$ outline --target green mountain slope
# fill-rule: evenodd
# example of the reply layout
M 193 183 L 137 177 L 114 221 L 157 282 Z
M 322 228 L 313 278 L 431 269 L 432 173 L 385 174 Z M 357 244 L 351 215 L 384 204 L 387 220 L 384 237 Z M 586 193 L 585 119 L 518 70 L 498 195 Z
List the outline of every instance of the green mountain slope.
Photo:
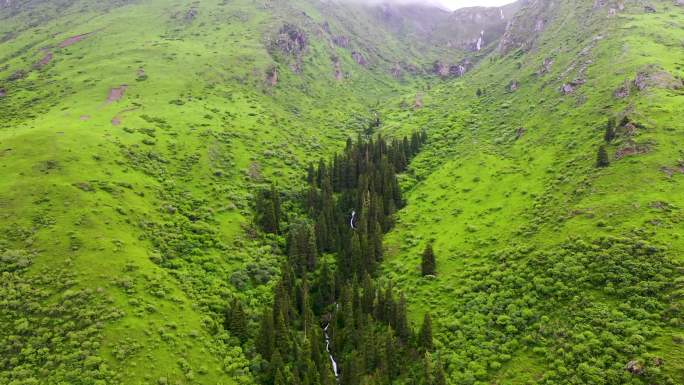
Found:
M 395 133 L 422 126 L 431 133 L 432 144 L 413 164 L 415 177 L 406 180 L 409 205 L 399 214 L 398 226 L 386 241 L 394 256 L 385 266 L 386 276 L 406 292 L 417 321 L 426 310 L 438 315 L 439 341 L 450 363 L 454 383 L 489 380 L 504 383 L 555 381 L 562 383 L 627 383 L 632 376 L 624 369 L 631 360 L 643 363 L 651 373 L 664 373 L 677 384 L 684 378 L 681 339 L 681 295 L 682 206 L 681 141 L 682 124 L 675 111 L 682 110 L 682 10 L 668 2 L 653 3 L 656 13 L 645 12 L 643 5 L 628 2 L 623 10 L 611 2 L 601 7 L 589 2 L 541 3 L 530 2 L 507 32 L 498 52 L 466 77 L 433 90 L 417 111 L 395 109 L 385 130 Z M 427 242 L 434 242 L 439 274 L 435 280 L 420 278 L 419 254 Z M 611 162 L 607 168 L 596 167 L 598 147 L 605 146 Z M 604 137 L 608 121 L 615 130 L 615 138 L 607 144 Z
M 270 299 L 281 261 L 282 237 L 261 237 L 252 225 L 254 192 L 273 180 L 292 198 L 303 188 L 306 165 L 343 148 L 347 137 L 368 132 L 379 113 L 383 135 L 394 137 L 425 128 L 430 141 L 403 180 L 408 206 L 398 213 L 397 226 L 387 237 L 383 276 L 407 293 L 411 318 L 418 322 L 428 310 L 435 321 L 436 356 L 445 364 L 450 383 L 641 383 L 684 379 L 681 309 L 682 195 L 682 96 L 684 11 L 670 1 L 652 1 L 653 14 L 639 1 L 526 1 L 498 10 L 464 10 L 452 14 L 426 7 L 374 7 L 319 1 L 4 1 L 0 3 L 0 384 L 216 384 L 253 383 L 261 369 L 251 340 L 243 344 L 224 329 L 224 312 L 235 297 L 247 307 L 251 337 L 255 337 L 260 311 Z M 439 272 L 435 279 L 419 277 L 419 255 L 428 240 L 434 242 Z M 597 150 L 605 145 L 611 166 L 596 168 Z M 608 120 L 615 119 L 615 139 L 606 144 L 604 134 Z M 623 369 L 630 360 L 646 367 L 640 376 Z

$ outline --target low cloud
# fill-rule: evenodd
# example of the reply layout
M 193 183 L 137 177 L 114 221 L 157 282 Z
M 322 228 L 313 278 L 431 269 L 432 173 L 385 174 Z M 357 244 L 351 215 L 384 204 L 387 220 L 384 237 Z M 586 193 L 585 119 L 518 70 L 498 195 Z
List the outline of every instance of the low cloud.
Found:
M 499 6 L 511 3 L 514 1 L 512 0 L 337 0 L 344 2 L 351 2 L 370 5 L 376 5 L 390 3 L 388 4 L 407 5 L 418 5 L 439 7 L 444 9 L 453 10 L 464 7 L 481 6 Z

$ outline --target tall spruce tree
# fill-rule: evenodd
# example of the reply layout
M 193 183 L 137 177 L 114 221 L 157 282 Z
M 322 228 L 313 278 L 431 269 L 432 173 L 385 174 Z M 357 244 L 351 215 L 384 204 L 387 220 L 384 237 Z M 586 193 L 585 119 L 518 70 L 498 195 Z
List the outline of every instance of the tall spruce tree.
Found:
M 227 312 L 225 322 L 226 329 L 230 331 L 230 333 L 239 339 L 241 343 L 245 343 L 249 336 L 248 333 L 247 318 L 241 302 L 235 298 Z
M 608 143 L 612 142 L 616 135 L 615 129 L 616 123 L 614 116 L 613 118 L 608 119 L 608 121 L 605 128 L 604 139 L 606 143 Z
M 434 253 L 432 243 L 428 243 L 425 248 L 422 254 L 421 263 L 421 270 L 423 276 L 434 275 L 436 274 L 436 262 Z
M 598 150 L 597 157 L 596 166 L 600 168 L 608 167 L 610 163 L 608 154 L 605 146 L 600 146 Z
M 430 314 L 426 313 L 424 316 L 423 323 L 420 330 L 419 335 L 419 343 L 420 347 L 426 351 L 431 351 L 433 348 L 432 323 Z
M 432 384 L 435 385 L 445 385 L 447 384 L 446 379 L 446 375 L 444 371 L 444 368 L 441 362 L 440 363 L 439 359 L 435 365 L 434 372 L 434 378 Z
M 262 358 L 266 360 L 271 360 L 271 358 L 275 349 L 275 335 L 273 315 L 270 308 L 265 308 L 260 321 L 259 333 L 256 340 L 256 349 L 259 354 L 261 354 Z

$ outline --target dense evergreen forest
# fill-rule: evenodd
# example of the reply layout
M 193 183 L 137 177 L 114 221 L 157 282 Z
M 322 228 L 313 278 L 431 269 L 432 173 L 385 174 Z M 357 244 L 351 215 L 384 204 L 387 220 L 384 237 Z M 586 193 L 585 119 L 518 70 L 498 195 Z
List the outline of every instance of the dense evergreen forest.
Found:
M 282 212 L 281 193 L 273 186 L 257 194 L 255 221 L 265 233 L 278 233 L 287 228 L 286 261 L 283 265 L 280 279 L 275 289 L 272 307 L 264 308 L 256 341 L 256 350 L 265 363 L 261 371 L 261 383 L 269 385 L 299 384 L 306 385 L 340 383 L 346 385 L 369 384 L 391 384 L 398 380 L 413 384 L 445 384 L 444 373 L 440 363 L 432 361 L 430 353 L 433 347 L 430 315 L 426 315 L 418 333 L 414 331 L 407 318 L 406 297 L 394 290 L 391 282 L 381 285 L 374 278 L 376 267 L 382 260 L 382 237 L 392 227 L 394 212 L 403 206 L 402 194 L 397 181 L 397 173 L 401 173 L 426 140 L 425 131 L 389 143 L 381 137 L 366 140 L 360 136 L 356 142 L 348 140 L 345 150 L 328 161 L 321 160 L 317 166 L 310 165 L 307 175 L 308 189 L 297 204 L 302 215 Z M 227 328 L 237 336 L 246 336 L 245 316 L 241 304 L 234 302 L 226 321 Z

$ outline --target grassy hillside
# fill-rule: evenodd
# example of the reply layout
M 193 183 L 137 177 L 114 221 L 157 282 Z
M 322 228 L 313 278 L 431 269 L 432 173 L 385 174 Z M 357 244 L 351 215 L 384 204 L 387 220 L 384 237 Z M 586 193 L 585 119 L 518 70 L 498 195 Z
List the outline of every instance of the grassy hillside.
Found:
M 405 180 L 409 204 L 400 214 L 397 228 L 386 239 L 393 257 L 385 264 L 385 275 L 406 291 L 416 320 L 429 310 L 438 321 L 440 352 L 450 364 L 453 383 L 480 381 L 515 383 L 553 381 L 563 383 L 624 383 L 643 379 L 624 370 L 629 361 L 636 360 L 653 376 L 663 375 L 678 384 L 684 376 L 681 314 L 682 210 L 682 124 L 674 112 L 682 109 L 682 9 L 664 1 L 653 3 L 657 13 L 646 13 L 643 6 L 627 2 L 626 8 L 613 14 L 614 3 L 599 8 L 590 2 L 568 2 L 527 13 L 547 22 L 535 38 L 528 29 L 525 44 L 491 56 L 467 77 L 436 88 L 426 96 L 422 110 L 394 109 L 386 129 L 390 133 L 424 126 L 431 135 L 431 145 L 413 163 L 414 176 Z M 427 242 L 434 242 L 438 266 L 437 279 L 420 278 L 420 255 Z M 607 168 L 596 167 L 598 147 L 605 145 L 611 162 Z M 614 122 L 616 138 L 606 144 L 604 134 L 609 119 Z M 521 14 L 518 22 L 534 28 L 536 23 Z
M 293 3 L 255 5 L 251 2 L 174 2 L 162 1 L 101 4 L 80 1 L 31 3 L 31 8 L 4 8 L 0 35 L 7 36 L 0 49 L 2 174 L 0 191 L 2 210 L 3 289 L 1 382 L 78 383 L 250 383 L 249 364 L 235 340 L 222 330 L 223 311 L 233 296 L 241 296 L 256 312 L 270 293 L 267 284 L 280 263 L 269 247 L 251 239 L 243 229 L 251 223 L 252 190 L 267 178 L 275 178 L 285 185 L 298 180 L 306 162 L 343 145 L 346 137 L 366 127 L 373 106 L 398 89 L 388 73 L 374 73 L 353 61 L 349 52 L 339 58 L 345 77 L 337 81 L 330 55 L 334 51 L 315 20 L 295 12 Z M 273 44 L 285 22 L 299 26 L 309 41 L 301 54 L 284 52 Z
M 679 383 L 684 376 L 684 351 L 681 312 L 682 194 L 682 99 L 684 10 L 668 1 L 652 1 L 657 13 L 646 13 L 642 3 L 627 1 L 623 11 L 615 1 L 594 7 L 594 1 L 526 2 L 503 36 L 507 44 L 487 41 L 485 50 L 472 54 L 418 30 L 422 22 L 379 23 L 379 9 L 305 1 L 61 1 L 0 2 L 0 379 L 1 384 L 250 384 L 260 370 L 252 341 L 242 344 L 223 328 L 224 311 L 235 297 L 245 304 L 253 337 L 260 309 L 267 303 L 282 260 L 283 237 L 261 237 L 252 226 L 254 191 L 275 180 L 288 197 L 302 188 L 307 164 L 342 148 L 347 138 L 366 131 L 379 112 L 383 134 L 396 137 L 425 127 L 430 140 L 402 181 L 408 203 L 386 241 L 387 256 L 382 275 L 407 293 L 413 321 L 431 311 L 435 325 L 436 356 L 445 364 L 450 383 Z M 473 54 L 480 64 L 461 79 L 443 80 L 429 74 L 436 59 L 454 63 Z M 419 254 L 428 241 L 434 241 L 439 273 L 435 279 L 419 277 Z M 595 167 L 599 146 L 605 145 L 611 161 L 607 168 Z M 614 118 L 616 138 L 606 144 L 604 134 L 607 121 Z M 623 369 L 634 359 L 646 373 L 636 376 Z

